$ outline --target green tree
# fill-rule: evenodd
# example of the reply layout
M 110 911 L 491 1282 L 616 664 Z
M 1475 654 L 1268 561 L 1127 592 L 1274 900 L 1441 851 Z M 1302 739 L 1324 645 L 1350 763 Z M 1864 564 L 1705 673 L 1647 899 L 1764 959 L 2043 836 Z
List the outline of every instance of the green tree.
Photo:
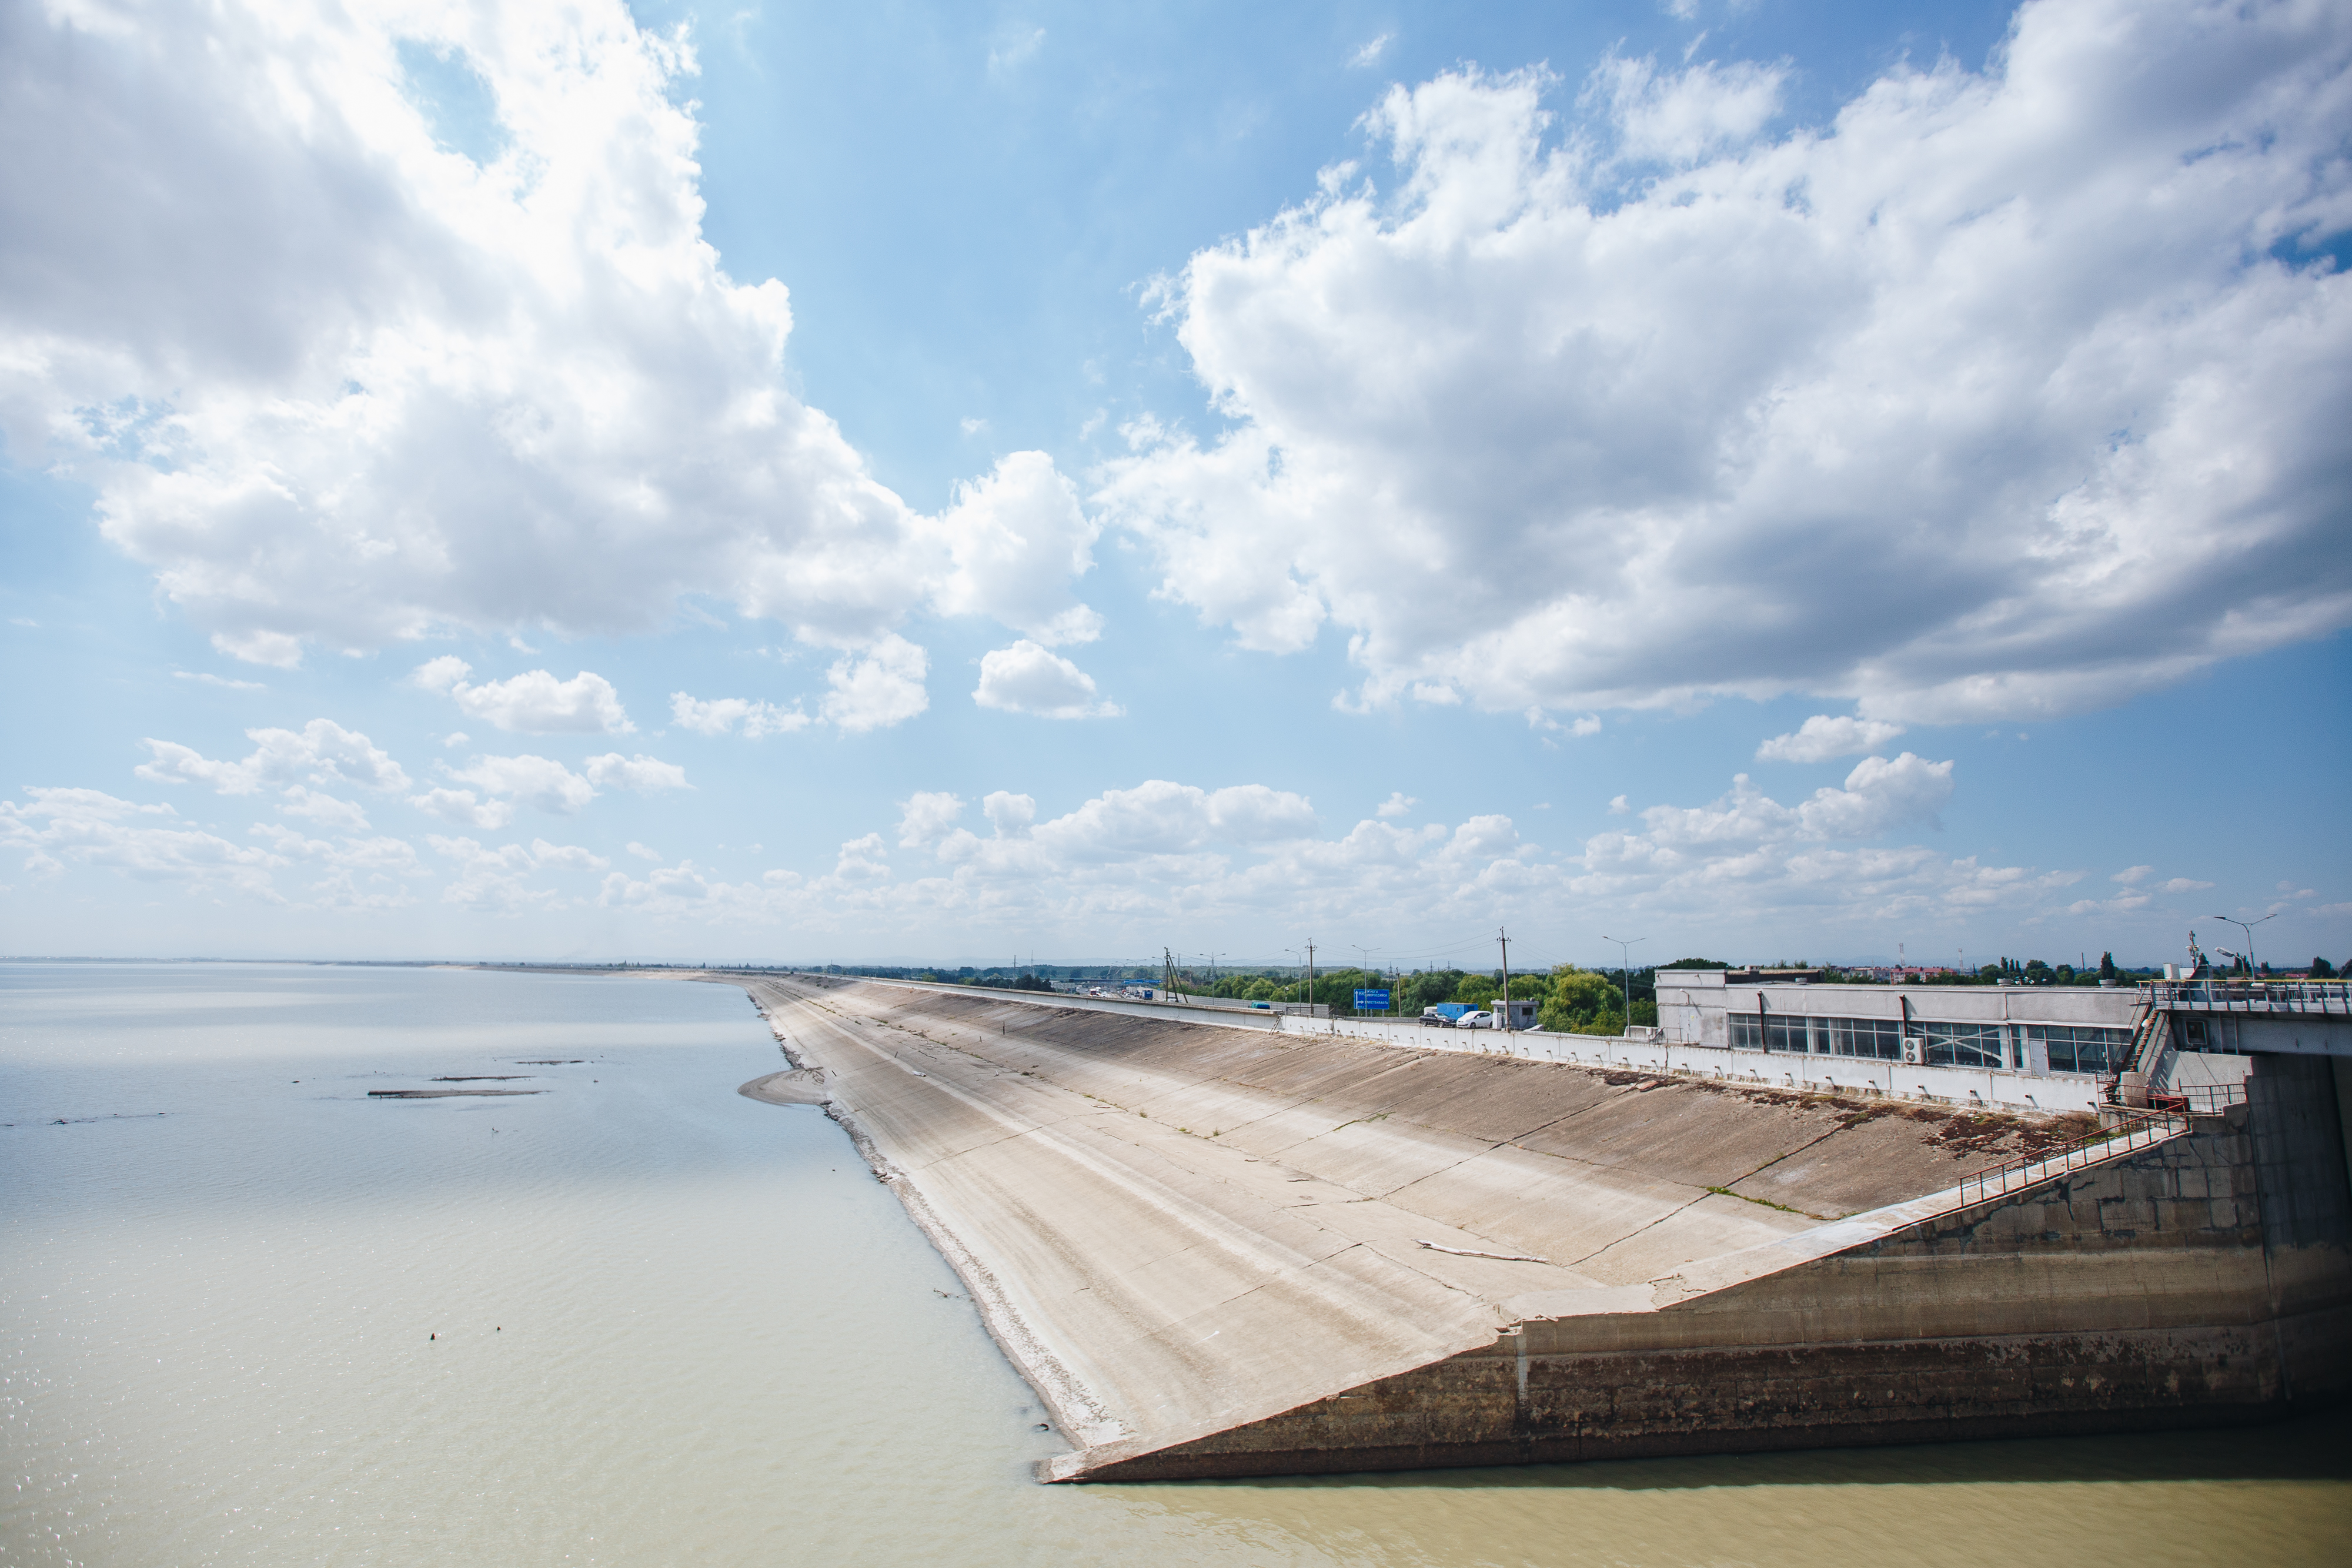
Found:
M 2310 967 L 2310 974 L 2313 978 L 2326 978 L 2334 977 L 2336 971 L 2330 961 L 2322 956 L 2315 956 Z
M 2111 951 L 2103 951 L 2098 968 L 2098 977 L 2102 979 L 2114 979 L 2117 977 L 2117 969 Z
M 1593 1027 L 1604 1016 L 1615 1019 L 1620 1003 L 1619 993 L 1607 976 L 1571 965 L 1559 965 L 1549 975 L 1549 991 L 1538 1009 L 1538 1023 L 1553 1032 L 1621 1033 L 1621 1027 L 1603 1030 Z
M 1406 1013 L 1417 1015 L 1427 1007 L 1451 1000 L 1455 988 L 1465 978 L 1463 971 L 1456 968 L 1419 972 L 1407 978 L 1402 985 L 1401 1005 Z

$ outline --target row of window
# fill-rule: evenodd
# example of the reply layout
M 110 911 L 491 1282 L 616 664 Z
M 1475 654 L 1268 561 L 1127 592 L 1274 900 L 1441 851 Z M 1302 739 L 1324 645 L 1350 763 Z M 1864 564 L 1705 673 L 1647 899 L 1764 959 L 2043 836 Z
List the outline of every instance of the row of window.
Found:
M 2046 1043 L 2050 1071 L 2091 1073 L 2119 1071 L 2125 1068 L 2131 1030 L 2099 1027 L 2023 1025 L 2030 1039 L 2038 1039 Z
M 2037 1044 L 2046 1051 L 2049 1071 L 2102 1073 L 2118 1070 L 2129 1043 L 2130 1030 L 2086 1026 L 1912 1021 L 1913 1035 L 1925 1042 L 1925 1061 L 1930 1065 L 1985 1068 L 2026 1067 Z M 1894 1061 L 1903 1057 L 1903 1025 L 1893 1019 L 1730 1013 L 1729 1043 L 1735 1048 Z

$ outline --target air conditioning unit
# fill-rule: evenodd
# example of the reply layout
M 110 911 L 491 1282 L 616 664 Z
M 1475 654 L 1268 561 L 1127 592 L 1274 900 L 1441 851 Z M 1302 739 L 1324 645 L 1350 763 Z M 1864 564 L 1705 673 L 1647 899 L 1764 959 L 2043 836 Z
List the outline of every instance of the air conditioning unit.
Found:
M 1906 1038 L 1903 1043 L 1903 1060 L 1907 1065 L 1923 1065 L 1926 1059 L 1926 1040 L 1917 1037 Z

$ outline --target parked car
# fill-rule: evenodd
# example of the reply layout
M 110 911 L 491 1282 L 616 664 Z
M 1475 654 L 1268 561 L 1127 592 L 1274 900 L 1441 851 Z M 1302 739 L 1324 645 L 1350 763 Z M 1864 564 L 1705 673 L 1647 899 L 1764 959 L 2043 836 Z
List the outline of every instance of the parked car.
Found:
M 1496 1015 L 1489 1010 L 1478 1009 L 1466 1012 L 1455 1021 L 1454 1027 L 1464 1029 L 1490 1029 L 1497 1027 Z
M 1474 1005 L 1459 1003 L 1441 1003 L 1424 1008 L 1421 1019 L 1424 1027 L 1458 1027 L 1460 1019 L 1476 1010 Z

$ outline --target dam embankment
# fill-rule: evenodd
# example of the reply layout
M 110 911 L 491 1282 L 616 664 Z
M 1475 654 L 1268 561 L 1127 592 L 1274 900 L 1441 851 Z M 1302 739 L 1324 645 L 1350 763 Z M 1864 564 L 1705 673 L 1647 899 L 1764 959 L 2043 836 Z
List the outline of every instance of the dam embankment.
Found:
M 2053 1174 L 2036 1169 L 1974 1203 L 1954 1189 L 1965 1172 L 2057 1149 L 2088 1124 L 1865 1103 L 1676 1079 L 796 977 L 746 983 L 803 1075 L 821 1075 L 831 1109 L 967 1282 L 991 1329 L 1079 1448 L 1043 1467 L 1049 1480 L 1265 1474 L 1702 1452 L 2242 1420 L 2336 1396 L 2352 1379 L 2352 1188 L 2327 1066 L 2263 1058 L 2243 1106 L 2179 1123 L 2135 1151 Z

